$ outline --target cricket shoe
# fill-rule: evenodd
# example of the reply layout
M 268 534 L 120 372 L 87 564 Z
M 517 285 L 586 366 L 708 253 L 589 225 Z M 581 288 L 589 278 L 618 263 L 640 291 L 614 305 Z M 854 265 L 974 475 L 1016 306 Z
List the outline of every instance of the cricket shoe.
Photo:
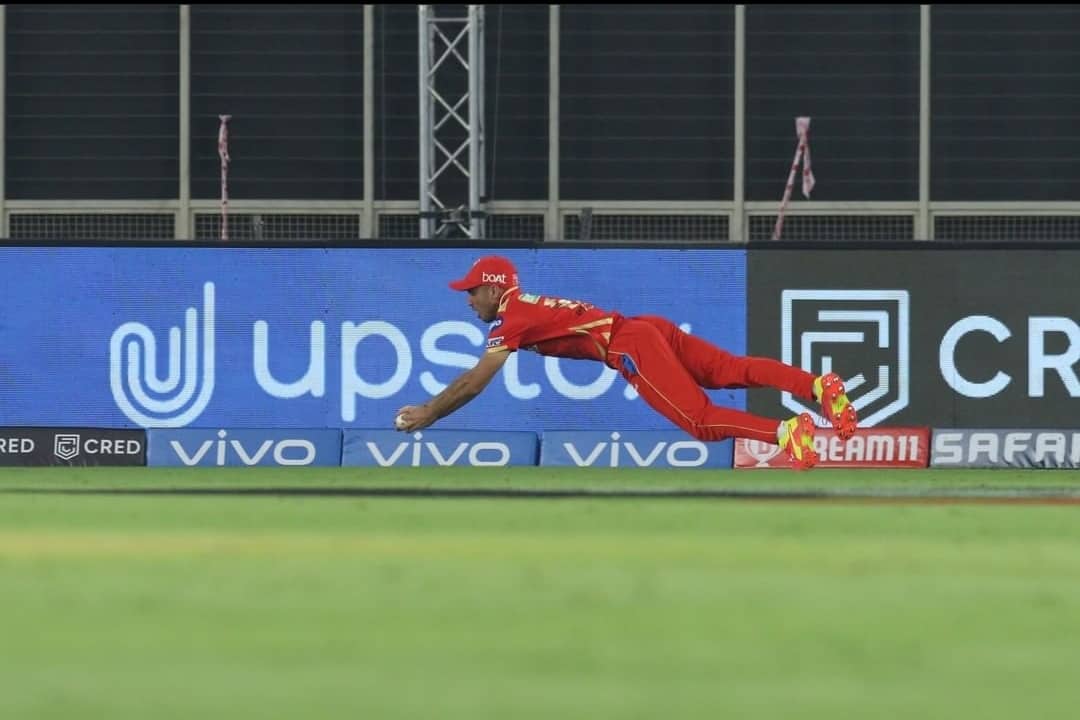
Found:
M 780 447 L 786 452 L 796 469 L 803 470 L 811 468 L 818 463 L 819 457 L 814 448 L 814 440 L 815 426 L 809 413 L 803 413 L 797 416 L 782 422 L 778 431 L 778 439 Z
M 847 396 L 843 382 L 839 375 L 831 372 L 814 380 L 814 391 L 821 403 L 823 416 L 830 422 L 841 440 L 846 440 L 853 436 L 858 422 L 857 412 Z

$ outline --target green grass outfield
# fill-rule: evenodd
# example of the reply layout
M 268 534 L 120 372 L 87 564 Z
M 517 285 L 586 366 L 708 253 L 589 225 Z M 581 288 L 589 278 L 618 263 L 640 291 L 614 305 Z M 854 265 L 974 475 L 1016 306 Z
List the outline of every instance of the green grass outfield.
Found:
M 0 469 L 0 718 L 155 718 L 462 718 L 950 718 L 1074 717 L 1080 694 L 1080 504 L 1080 473 L 1068 471 L 721 471 L 424 468 L 420 469 Z

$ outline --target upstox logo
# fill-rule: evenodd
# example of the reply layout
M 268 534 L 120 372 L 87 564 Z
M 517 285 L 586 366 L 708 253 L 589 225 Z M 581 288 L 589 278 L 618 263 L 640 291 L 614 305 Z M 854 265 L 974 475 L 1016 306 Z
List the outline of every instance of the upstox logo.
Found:
M 125 322 L 114 331 L 110 340 L 110 387 L 117 406 L 133 422 L 144 427 L 176 428 L 188 425 L 205 410 L 213 394 L 215 377 L 214 334 L 215 330 L 214 283 L 206 282 L 203 289 L 203 320 L 200 334 L 198 312 L 195 307 L 188 307 L 185 314 L 185 330 L 175 326 L 170 329 L 168 340 L 168 367 L 165 376 L 160 378 L 157 366 L 157 341 L 151 329 L 140 322 Z
M 859 413 L 861 427 L 874 426 L 906 407 L 909 401 L 909 293 L 904 290 L 799 290 L 783 290 L 781 314 L 781 348 L 783 361 L 817 375 L 836 371 L 844 380 L 848 395 Z M 782 405 L 796 413 L 809 412 L 819 425 L 827 425 L 817 404 L 783 392 Z

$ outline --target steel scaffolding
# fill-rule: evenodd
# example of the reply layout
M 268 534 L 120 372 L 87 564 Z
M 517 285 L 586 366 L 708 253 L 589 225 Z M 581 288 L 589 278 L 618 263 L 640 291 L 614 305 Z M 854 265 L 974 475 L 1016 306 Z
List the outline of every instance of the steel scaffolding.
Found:
M 479 239 L 485 237 L 486 202 L 484 120 L 484 6 L 469 4 L 466 17 L 439 15 L 436 5 L 419 5 L 419 183 L 419 202 L 420 236 L 425 239 L 449 237 L 459 232 L 466 238 Z M 456 175 L 467 180 L 467 197 L 461 197 L 462 184 L 451 179 Z M 467 153 L 467 165 L 463 164 L 461 157 Z

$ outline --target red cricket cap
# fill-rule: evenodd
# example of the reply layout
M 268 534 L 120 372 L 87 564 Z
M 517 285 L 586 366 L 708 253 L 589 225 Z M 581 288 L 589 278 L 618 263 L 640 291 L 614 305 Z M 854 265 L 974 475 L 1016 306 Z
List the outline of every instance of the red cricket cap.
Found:
M 482 285 L 492 284 L 507 288 L 515 287 L 519 285 L 517 270 L 510 260 L 500 256 L 486 256 L 476 260 L 467 274 L 462 279 L 449 283 L 450 288 L 460 291 L 466 291 Z

